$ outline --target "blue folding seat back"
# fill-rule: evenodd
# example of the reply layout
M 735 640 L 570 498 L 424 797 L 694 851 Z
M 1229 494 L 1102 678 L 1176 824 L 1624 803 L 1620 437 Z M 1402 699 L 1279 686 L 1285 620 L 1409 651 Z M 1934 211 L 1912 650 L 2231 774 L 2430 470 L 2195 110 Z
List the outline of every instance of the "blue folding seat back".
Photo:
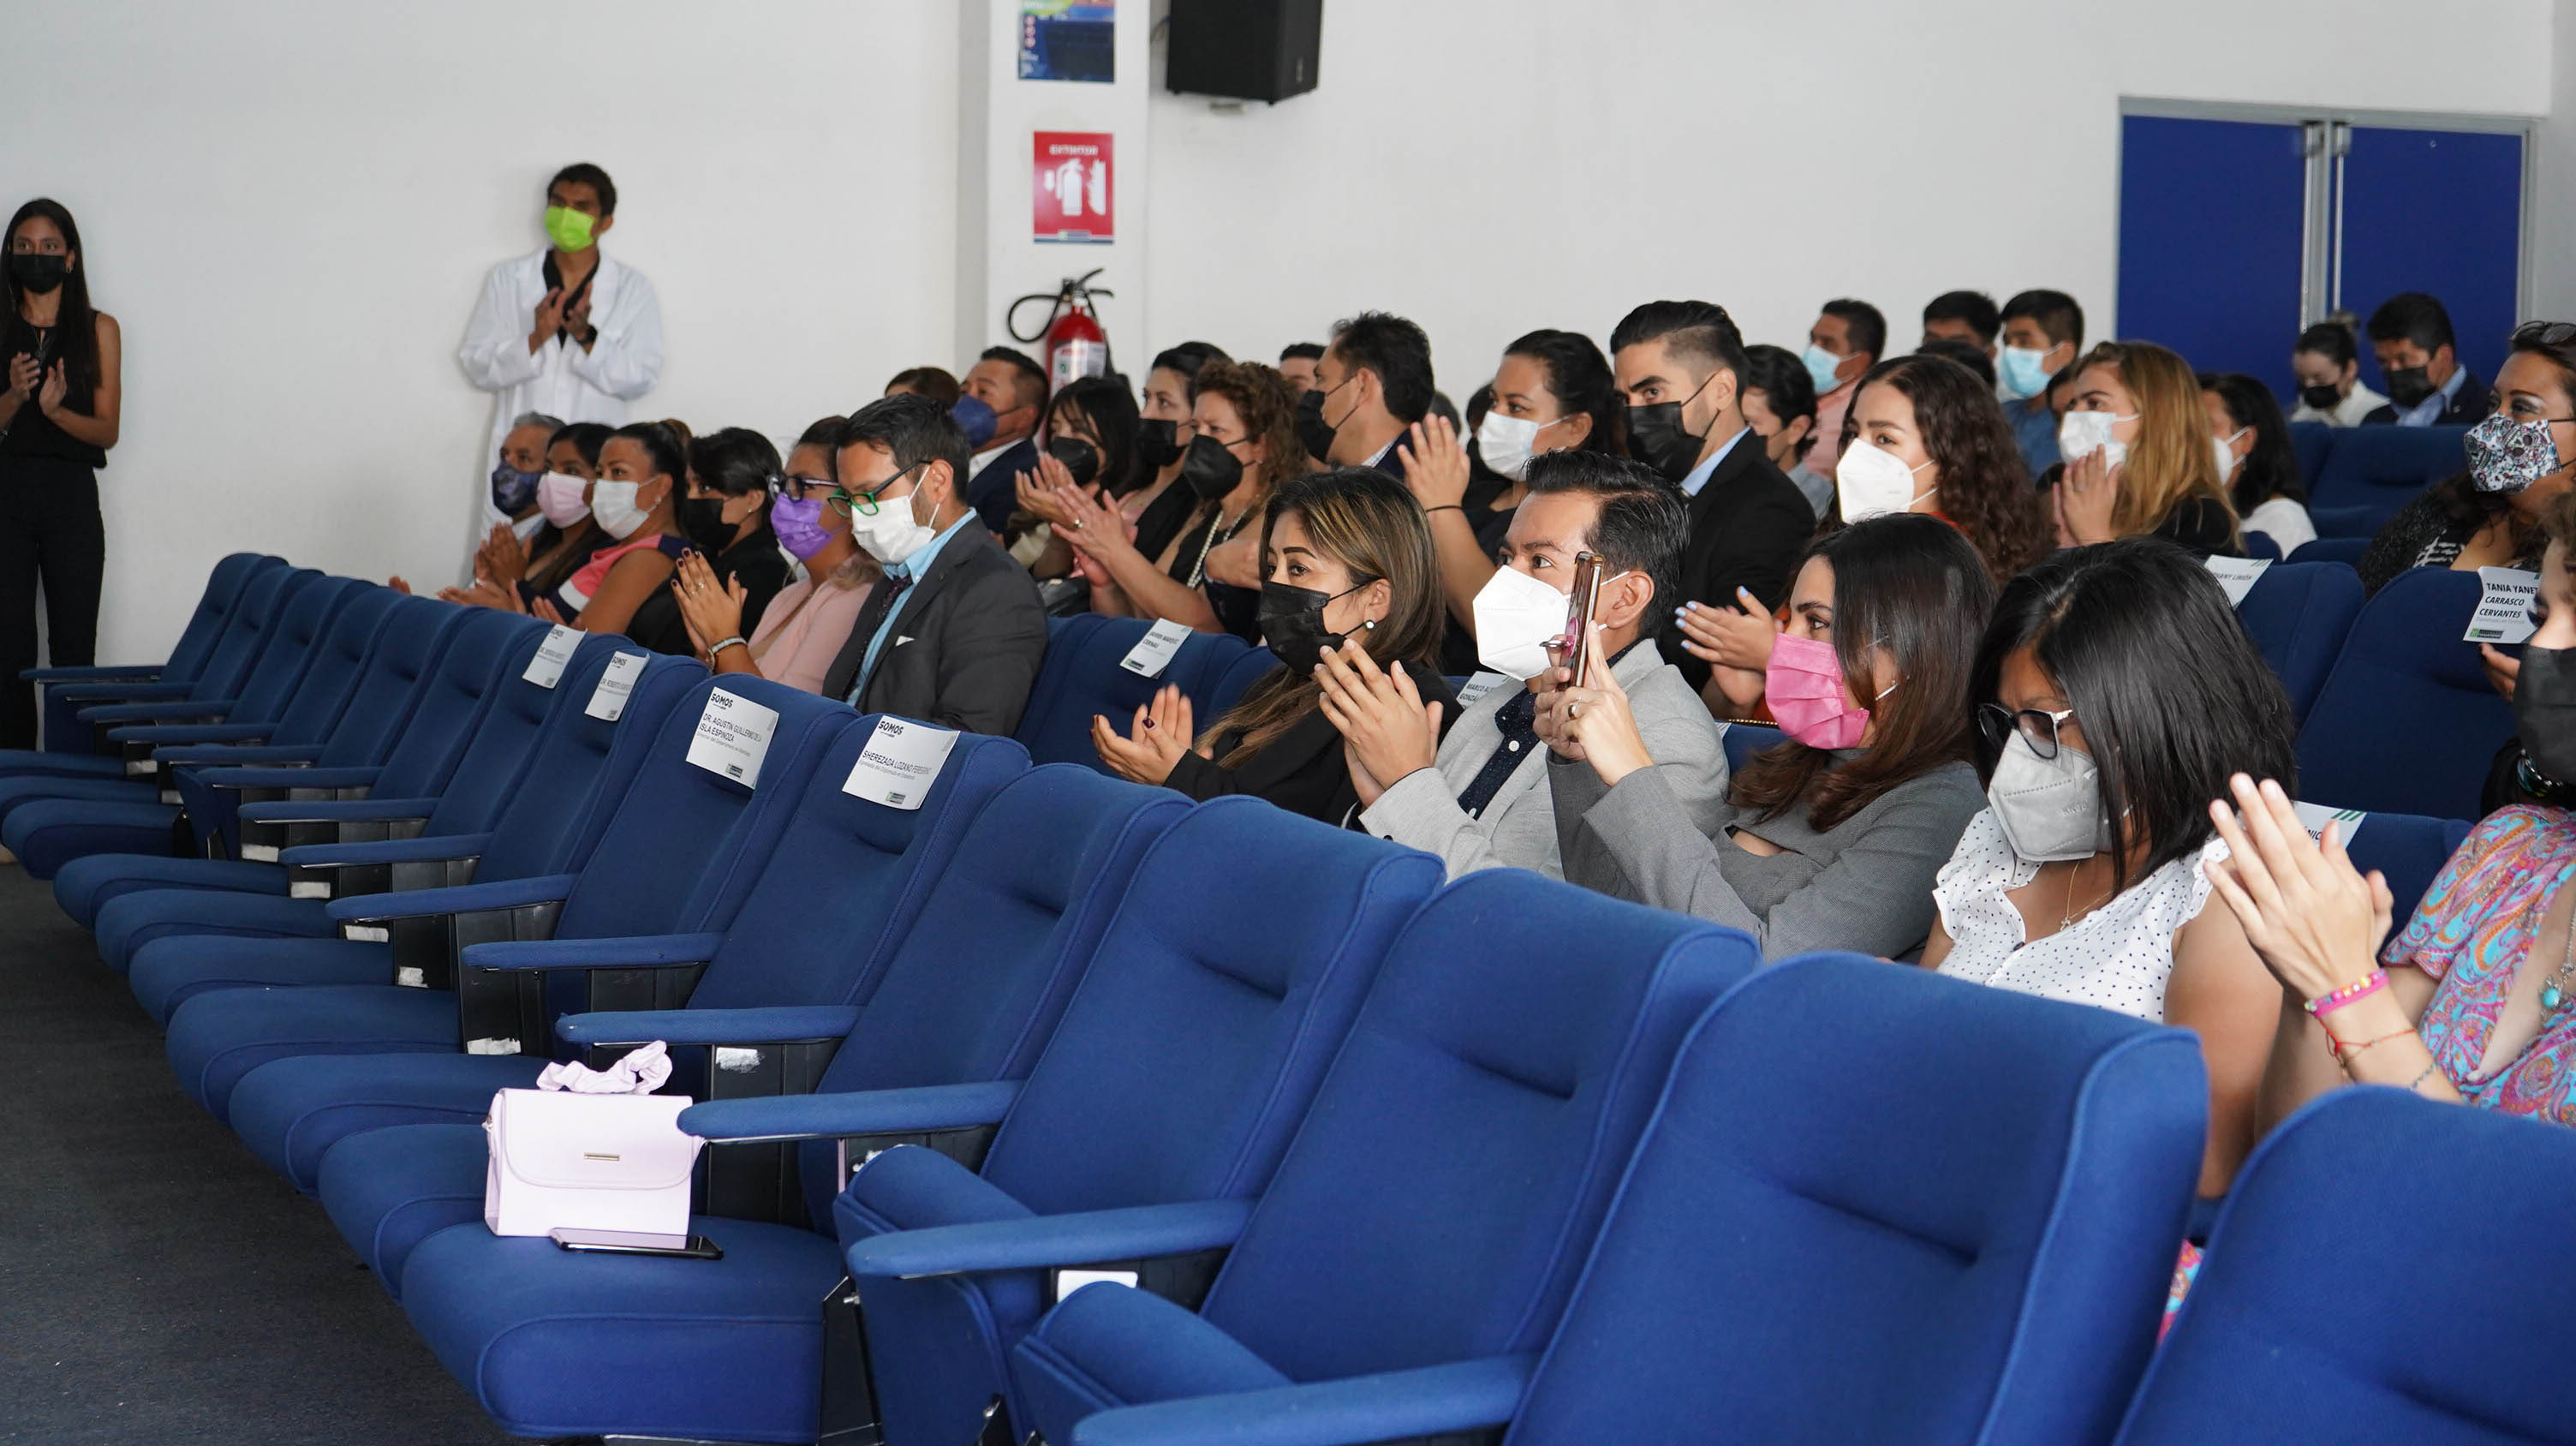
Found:
M 2284 556 L 2279 543 L 2267 532 L 2256 530 L 2248 530 L 2241 535 L 2245 556 L 2250 559 L 2279 562 Z
M 2479 816 L 2482 789 L 2497 750 L 2516 730 L 2511 706 L 2486 681 L 2477 646 L 2463 641 L 2481 591 L 2476 573 L 2419 567 L 2394 578 L 2364 606 L 2300 733 L 2297 749 L 2301 798 L 2333 807 L 2471 820 Z
M 1234 706 L 1251 686 L 1280 665 L 1276 656 L 1267 647 L 1254 647 L 1230 664 L 1213 686 L 1203 718 L 1198 720 L 1201 727 Z
M 2106 1441 L 2149 1355 L 2201 1161 L 2208 1085 L 2190 1033 L 1847 954 L 1802 956 L 1757 974 L 1710 1012 L 1686 1047 L 1509 1439 L 1524 1446 L 1727 1437 L 1766 1442 L 1939 1441 L 2004 1446 L 2075 1446 Z M 2275 1299 L 2304 1316 L 2316 1313 L 2313 1273 Z M 2284 1436 L 2220 1429 L 2199 1440 L 2317 1439 L 2306 1419 Z
M 2288 429 L 2300 479 L 2312 496 L 2319 483 L 2324 465 L 2340 429 L 2330 424 L 2321 422 L 2291 422 Z
M 2381 871 L 2392 893 L 2394 928 L 2403 929 L 2439 872 L 2461 845 L 2472 827 L 2468 821 L 2376 812 L 2344 825 L 2343 838 L 2353 863 L 2361 872 Z
M 1146 619 L 1087 616 L 1055 620 L 1041 678 L 1015 736 L 1027 746 L 1035 763 L 1074 762 L 1106 772 L 1091 738 L 1092 718 L 1105 715 L 1124 728 L 1137 707 L 1149 702 L 1165 684 L 1181 688 L 1202 721 L 1215 715 L 1210 706 L 1219 681 L 1250 649 L 1230 634 L 1194 633 L 1183 641 L 1158 676 L 1144 677 L 1120 665 L 1152 626 Z
M 2344 429 L 2331 445 L 2307 507 L 2320 536 L 2368 538 L 2386 519 L 2430 484 L 2465 471 L 2465 426 L 2413 427 L 2376 426 Z
M 2277 564 L 2263 572 L 2236 608 L 2238 618 L 2289 696 L 2295 717 L 2304 718 L 2326 681 L 2365 599 L 2357 573 L 2340 564 Z
M 2426 1100 L 2392 1089 L 2341 1089 L 2275 1128 L 2241 1170 L 2174 1327 L 2149 1369 L 2117 1441 L 2124 1446 L 2270 1441 L 2408 1442 L 2410 1446 L 2494 1446 L 2576 1440 L 2576 1374 L 2564 1369 L 2564 1342 L 2576 1337 L 2576 1299 L 2565 1274 L 2567 1202 L 2576 1196 L 2576 1136 L 2559 1124 Z M 2409 1222 L 2393 1243 L 2365 1226 L 2366 1268 L 2356 1268 L 2356 1222 Z
M 1193 1320 L 1177 1306 L 1133 1291 L 1077 1292 L 1019 1353 L 1013 1371 L 1026 1415 L 1014 1423 L 1061 1441 L 1101 1398 L 1159 1401 L 1206 1394 L 1191 1363 L 1260 1362 L 1281 1386 L 1533 1353 L 1545 1346 L 1682 1041 L 1709 1006 L 1761 964 L 1748 936 L 1525 875 L 1495 870 L 1463 879 L 1425 907 L 1398 940 L 1295 1139 Z M 1120 1337 L 1147 1342 L 1134 1356 L 1112 1342 Z
M 1014 735 L 1024 746 L 1053 729 L 1056 715 L 1070 712 L 1076 655 L 1082 642 L 1110 619 L 1098 613 L 1084 612 L 1069 616 L 1048 618 L 1049 637 L 1040 669 Z
M 1777 728 L 1753 723 L 1731 722 L 1726 724 L 1722 742 L 1730 773 L 1741 771 L 1752 758 L 1784 741 L 1786 736 Z
M 2318 537 L 2293 550 L 2286 560 L 2298 564 L 2332 562 L 2353 566 L 2368 546 L 2370 537 Z
M 63 666 L 29 669 L 22 676 L 43 683 L 44 745 L 46 751 L 89 753 L 95 740 L 90 730 L 76 720 L 80 701 L 68 691 L 86 685 L 94 689 L 109 688 L 121 681 L 147 681 L 162 685 L 193 684 L 206 672 L 220 638 L 239 616 L 246 587 L 257 574 L 286 566 L 281 558 L 252 553 L 236 553 L 219 560 L 209 575 L 207 586 L 165 660 L 157 666 Z

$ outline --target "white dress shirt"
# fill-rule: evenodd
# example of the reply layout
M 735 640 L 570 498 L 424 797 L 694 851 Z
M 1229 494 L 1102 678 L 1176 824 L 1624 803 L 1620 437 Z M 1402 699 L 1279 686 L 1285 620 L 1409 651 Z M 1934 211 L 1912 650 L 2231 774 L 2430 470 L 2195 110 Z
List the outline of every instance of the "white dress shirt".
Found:
M 531 352 L 526 342 L 547 289 L 544 274 L 547 249 L 496 264 L 489 272 L 457 358 L 472 384 L 496 394 L 489 439 L 475 483 L 478 519 L 468 546 L 479 546 L 492 523 L 506 520 L 490 501 L 489 474 L 514 417 L 533 411 L 567 422 L 626 423 L 631 402 L 650 391 L 663 364 L 663 333 L 657 298 L 647 277 L 603 253 L 589 285 L 589 322 L 598 334 L 589 350 L 556 335 Z

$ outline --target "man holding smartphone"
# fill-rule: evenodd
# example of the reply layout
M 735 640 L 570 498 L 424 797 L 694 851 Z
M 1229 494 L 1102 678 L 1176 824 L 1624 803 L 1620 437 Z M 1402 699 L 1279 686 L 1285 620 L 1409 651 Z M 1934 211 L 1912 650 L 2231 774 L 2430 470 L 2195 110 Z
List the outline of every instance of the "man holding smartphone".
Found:
M 1560 451 L 1532 460 L 1522 501 L 1499 552 L 1500 567 L 1476 605 L 1479 656 L 1509 676 L 1478 675 L 1491 688 L 1466 702 L 1443 742 L 1428 708 L 1357 649 L 1326 651 L 1320 682 L 1344 719 L 1345 750 L 1368 832 L 1441 856 L 1452 879 L 1484 868 L 1520 867 L 1561 878 L 1557 822 L 1545 772 L 1548 750 L 1534 733 L 1536 695 L 1549 681 L 1548 645 L 1563 638 L 1580 553 L 1601 559 L 1592 667 L 1607 667 L 1629 694 L 1638 725 L 1673 790 L 1695 817 L 1714 811 L 1729 781 L 1718 727 L 1692 687 L 1651 643 L 1675 607 L 1688 523 L 1676 492 L 1644 465 L 1596 452 Z

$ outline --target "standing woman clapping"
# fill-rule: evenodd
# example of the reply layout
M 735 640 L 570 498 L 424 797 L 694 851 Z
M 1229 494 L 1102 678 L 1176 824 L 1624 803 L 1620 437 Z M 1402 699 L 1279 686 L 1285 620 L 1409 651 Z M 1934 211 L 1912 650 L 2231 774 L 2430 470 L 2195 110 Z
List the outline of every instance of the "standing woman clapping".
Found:
M 7 359 L 7 390 L 0 394 L 0 748 L 33 748 L 38 738 L 33 692 L 16 681 L 19 671 L 39 664 L 36 616 L 38 588 L 42 588 L 53 665 L 92 664 L 105 549 L 95 473 L 119 435 L 121 342 L 117 321 L 91 307 L 79 232 L 69 212 L 55 201 L 36 198 L 19 207 L 7 226 L 5 286 L 9 306 L 0 328 L 0 358 Z

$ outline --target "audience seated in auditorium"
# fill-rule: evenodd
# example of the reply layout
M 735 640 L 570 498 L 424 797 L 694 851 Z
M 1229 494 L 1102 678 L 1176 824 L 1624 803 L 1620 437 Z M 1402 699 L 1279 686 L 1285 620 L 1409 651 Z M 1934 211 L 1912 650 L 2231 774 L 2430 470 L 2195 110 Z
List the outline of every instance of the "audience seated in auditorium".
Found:
M 1195 502 L 1195 511 L 1158 556 L 1147 556 L 1136 544 L 1142 529 L 1126 521 L 1117 508 L 1072 489 L 1059 488 L 1055 505 L 1065 520 L 1059 527 L 1091 589 L 1091 607 L 1099 613 L 1178 621 L 1198 631 L 1234 633 L 1247 639 L 1259 638 L 1260 592 L 1213 578 L 1206 567 L 1209 552 L 1244 532 L 1277 488 L 1308 470 L 1308 454 L 1297 441 L 1293 405 L 1278 372 L 1261 364 L 1210 361 L 1196 373 L 1190 435 L 1178 483 Z
M 2234 772 L 2291 780 L 2293 723 L 2287 698 L 2237 620 L 2220 586 L 2195 555 L 2159 538 L 2133 537 L 2052 557 L 2006 586 L 1978 651 L 1972 687 L 1989 808 L 1970 823 L 1934 890 L 1940 918 L 1922 962 L 1963 979 L 2101 1007 L 2196 1030 L 2206 1059 L 2213 1102 L 2200 1193 L 2222 1195 L 2260 1132 L 2258 1102 L 2278 1014 L 2278 990 L 2228 908 L 2212 907 L 2203 862 L 2224 856 L 2207 809 Z
M 1278 368 L 1293 394 L 1300 397 L 1315 384 L 1317 365 L 1325 350 L 1320 343 L 1302 342 L 1283 347 L 1278 359 Z
M 2062 409 L 2053 406 L 2049 397 L 2052 381 L 2074 366 L 2083 349 L 2084 319 L 2080 305 L 2066 293 L 2043 289 L 2018 292 L 2002 307 L 2001 349 L 1998 356 L 1999 388 L 2028 472 L 2034 480 L 2059 463 L 2058 428 Z
M 2514 332 L 2491 410 L 2468 436 L 2468 471 L 2426 489 L 2394 514 L 2380 529 L 2355 564 L 2365 587 L 2374 592 L 2408 567 L 2438 566 L 2466 571 L 2485 566 L 2533 567 L 2546 543 L 2538 521 L 2550 504 L 2576 483 L 2576 323 L 2531 322 Z
M 1740 400 L 1744 418 L 1772 462 L 1797 487 L 1820 520 L 1834 505 L 1833 477 L 1807 469 L 1805 459 L 1815 446 L 1817 414 L 1813 382 L 1800 358 L 1783 347 L 1754 343 L 1743 348 L 1748 363 Z
M 2260 532 L 2271 537 L 2285 557 L 2317 535 L 2305 507 L 2306 493 L 2285 421 L 2270 389 L 2254 378 L 2238 373 L 2202 373 L 2198 378 L 2215 460 L 2232 506 L 2247 533 Z
M 529 613 L 592 633 L 623 633 L 639 608 L 659 593 L 688 542 L 677 530 L 676 511 L 687 470 L 687 433 L 668 420 L 630 423 L 614 430 L 600 446 L 600 475 L 589 487 L 590 517 L 609 540 L 551 591 L 536 592 L 532 579 L 510 584 L 481 579 L 459 599 Z
M 1329 824 L 1344 825 L 1359 808 L 1362 786 L 1383 787 L 1364 772 L 1354 777 L 1341 735 L 1323 708 L 1319 673 L 1327 647 L 1364 652 L 1380 671 L 1401 671 L 1415 700 L 1443 731 L 1459 712 L 1455 697 L 1432 661 L 1440 631 L 1441 605 L 1430 533 L 1418 507 L 1400 482 L 1372 468 L 1343 467 L 1286 480 L 1267 500 L 1261 537 L 1269 575 L 1261 594 L 1258 628 L 1284 666 L 1267 674 L 1195 739 L 1191 703 L 1169 684 L 1135 714 L 1124 737 L 1106 717 L 1094 717 L 1093 737 L 1104 763 L 1132 781 L 1171 787 L 1197 800 L 1246 793 Z M 1272 389 L 1285 390 L 1271 369 L 1242 363 L 1233 372 L 1257 372 Z M 1214 367 L 1202 374 L 1202 402 L 1222 380 Z
M 1825 303 L 1811 329 L 1802 358 L 1817 392 L 1818 447 L 1809 459 L 1814 471 L 1831 476 L 1842 446 L 1844 424 L 1859 379 L 1884 356 L 1887 328 L 1883 314 L 1867 302 L 1842 297 Z
M 2002 322 L 2001 312 L 1991 297 L 1980 291 L 1956 290 L 1940 294 L 1923 308 L 1920 349 L 1929 349 L 1938 341 L 1967 342 L 1988 358 L 1991 367 Z
M 675 506 L 675 522 L 695 557 L 702 558 L 718 587 L 738 582 L 743 590 L 739 625 L 756 628 L 769 602 L 787 581 L 787 563 L 770 523 L 769 506 L 774 488 L 783 480 L 777 451 L 767 438 L 752 429 L 734 427 L 699 436 L 690 442 L 684 495 Z M 697 655 L 728 634 L 692 641 L 674 592 L 666 587 L 638 604 L 624 631 L 629 637 L 655 651 L 681 656 Z
M 526 595 L 547 595 L 612 540 L 591 520 L 588 489 L 598 475 L 598 452 L 613 429 L 602 423 L 571 423 L 553 433 L 544 452 L 546 471 L 535 487 L 539 526 L 527 536 L 508 524 L 495 524 L 475 557 L 474 576 L 480 581 L 516 591 L 518 583 L 527 583 Z M 444 589 L 438 596 L 451 601 L 476 601 L 463 589 Z
M 1751 435 L 1741 404 L 1749 366 L 1740 333 L 1724 308 L 1703 301 L 1657 301 L 1636 307 L 1616 327 L 1611 340 L 1617 384 L 1630 403 L 1625 420 L 1630 453 L 1678 486 L 1686 498 L 1690 528 L 1676 603 L 1732 601 L 1748 593 L 1764 612 L 1784 602 L 1797 559 L 1815 528 L 1815 511 Z M 1656 637 L 1659 649 L 1706 696 L 1708 664 L 1683 649 L 1677 629 Z
M 2340 427 L 2355 427 L 2389 400 L 2360 382 L 2357 345 L 2353 329 L 2348 320 L 2332 319 L 2305 328 L 2295 342 L 2291 368 L 2299 386 L 2300 403 L 2288 419 L 2292 422 L 2317 422 Z
M 2081 546 L 2139 534 L 2162 536 L 2201 553 L 2241 553 L 2237 521 L 2220 480 L 2195 373 L 2183 359 L 2166 348 L 2143 342 L 2104 342 L 2093 348 L 2082 360 L 2060 428 L 2059 450 L 2067 459 L 2050 488 L 2049 502 L 2061 546 Z
M 961 493 L 969 460 L 965 437 L 948 409 L 925 397 L 897 395 L 871 402 L 844 422 L 834 437 L 833 477 L 850 500 L 850 532 L 886 574 L 865 600 L 820 690 L 867 713 L 891 713 L 965 731 L 1007 735 L 1016 727 L 1040 667 L 1049 634 L 1035 583 L 980 524 Z
M 1364 829 L 1441 856 L 1452 878 L 1487 867 L 1520 867 L 1559 877 L 1558 833 L 1534 714 L 1552 664 L 1546 648 L 1565 634 L 1576 557 L 1586 550 L 1602 557 L 1604 580 L 1595 609 L 1601 650 L 1631 705 L 1656 772 L 1683 815 L 1702 832 L 1715 828 L 1728 774 L 1718 732 L 1703 704 L 1650 640 L 1665 622 L 1687 534 L 1680 499 L 1644 465 L 1585 448 L 1546 454 L 1528 464 L 1526 500 L 1512 513 L 1493 569 L 1475 604 L 1482 665 L 1511 680 L 1460 706 L 1446 737 L 1404 674 L 1378 668 L 1362 650 L 1328 650 L 1319 675 L 1324 713 L 1341 734 Z
M 2363 424 L 2419 426 L 2475 424 L 2492 410 L 2493 393 L 2457 359 L 2452 322 L 2438 298 L 2412 291 L 2391 298 L 2373 311 L 2366 328 L 2390 395 L 2389 402 L 2364 416 Z
M 916 394 L 930 397 L 944 407 L 952 407 L 963 393 L 957 378 L 945 369 L 933 365 L 907 368 L 888 381 L 881 395 Z
M 1332 466 L 1370 466 L 1400 477 L 1402 465 L 1396 449 L 1408 429 L 1430 412 L 1435 394 L 1430 347 L 1426 334 L 1415 322 L 1373 310 L 1336 323 L 1310 389 L 1294 399 L 1299 437 L 1309 454 Z
M 809 425 L 792 451 L 769 512 L 778 544 L 799 561 L 805 575 L 780 588 L 745 636 L 747 589 L 739 577 L 725 578 L 695 551 L 681 559 L 671 586 L 697 654 L 717 673 L 749 673 L 811 693 L 821 693 L 827 671 L 846 643 L 870 589 L 882 574 L 876 560 L 858 547 L 851 530 L 853 500 L 832 478 L 833 445 L 845 418 L 832 415 Z
M 1051 399 L 1036 467 L 1014 479 L 1015 511 L 1010 521 L 1011 551 L 1042 582 L 1066 577 L 1073 571 L 1070 545 L 1054 532 L 1059 519 L 1053 499 L 1058 487 L 1072 487 L 1106 499 L 1122 499 L 1136 490 L 1146 471 L 1139 464 L 1139 414 L 1137 404 L 1123 377 L 1082 377 L 1058 391 Z
M 1712 828 L 1685 808 L 1640 732 L 1631 700 L 1614 675 L 1594 667 L 1585 686 L 1561 686 L 1542 701 L 1537 728 L 1556 755 L 1548 769 L 1566 879 L 1603 892 L 1699 916 L 1755 934 L 1772 960 L 1810 949 L 1849 949 L 1896 958 L 1921 947 L 1933 924 L 1932 883 L 1982 804 L 1970 764 L 1969 682 L 1979 626 L 1996 594 L 1984 562 L 1958 531 L 1932 518 L 1898 514 L 1861 521 L 1817 539 L 1798 574 L 1784 631 L 1769 655 L 1767 697 L 1789 740 L 1749 761 L 1735 777 Z
M 966 498 L 990 532 L 1003 533 L 1016 503 L 1014 480 L 1035 467 L 1038 451 L 1034 438 L 1048 407 L 1049 377 L 1037 361 L 1010 347 L 997 346 L 986 349 L 961 382 L 962 394 L 951 409 L 973 450 L 966 478 Z

